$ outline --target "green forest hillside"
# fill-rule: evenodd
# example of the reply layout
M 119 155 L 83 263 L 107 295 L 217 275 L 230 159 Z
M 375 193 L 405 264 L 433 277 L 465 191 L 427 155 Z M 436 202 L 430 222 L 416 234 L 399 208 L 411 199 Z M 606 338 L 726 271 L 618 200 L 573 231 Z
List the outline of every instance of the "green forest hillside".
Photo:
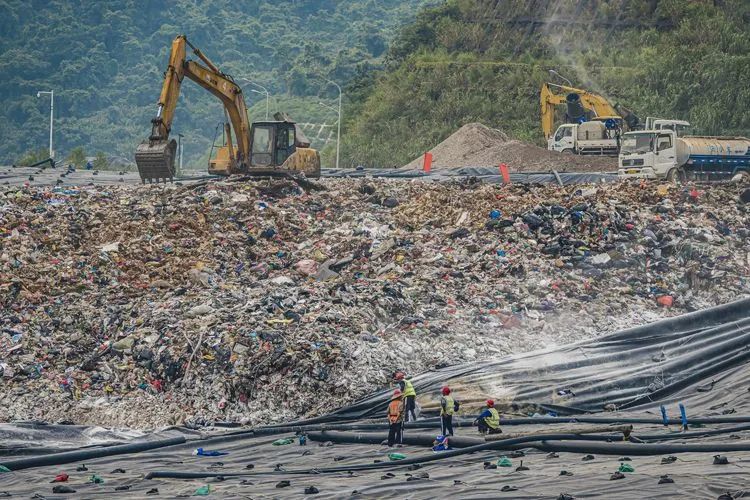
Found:
M 401 165 L 423 153 L 465 123 L 479 121 L 504 130 L 516 138 L 544 144 L 540 127 L 539 88 L 543 82 L 565 83 L 548 72 L 552 68 L 578 86 L 597 92 L 635 111 L 642 118 L 656 116 L 691 120 L 698 133 L 750 136 L 750 1 L 741 0 L 451 0 L 442 5 L 422 11 L 415 22 L 401 31 L 388 53 L 386 71 L 353 81 L 348 91 L 357 104 L 349 106 L 343 150 L 349 165 Z
M 289 110 L 297 121 L 333 124 L 336 115 L 317 103 L 322 100 L 332 102 L 337 95 L 334 87 L 325 85 L 322 76 L 342 83 L 358 73 L 364 73 L 380 64 L 395 28 L 414 19 L 419 6 L 431 3 L 424 0 L 176 0 L 167 2 L 154 0 L 5 0 L 0 7 L 0 164 L 13 163 L 29 150 L 47 147 L 49 97 L 36 98 L 37 90 L 55 90 L 56 142 L 58 157 L 81 145 L 90 155 L 97 151 L 131 158 L 135 147 L 148 134 L 172 38 L 183 33 L 229 74 L 237 78 L 247 77 L 268 88 L 272 95 L 271 109 Z M 174 132 L 185 134 L 185 155 L 195 161 L 208 152 L 216 124 L 223 118 L 219 102 L 190 82 L 186 83 L 174 124 Z M 246 92 L 252 120 L 265 117 L 264 96 Z

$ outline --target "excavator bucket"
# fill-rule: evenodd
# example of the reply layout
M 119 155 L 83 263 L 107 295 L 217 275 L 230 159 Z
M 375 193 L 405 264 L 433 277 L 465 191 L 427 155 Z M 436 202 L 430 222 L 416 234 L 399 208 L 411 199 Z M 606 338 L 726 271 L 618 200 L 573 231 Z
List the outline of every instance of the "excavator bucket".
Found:
M 172 180 L 175 173 L 175 161 L 177 145 L 175 140 L 167 141 L 145 141 L 136 148 L 135 158 L 138 170 L 143 183 L 149 182 L 150 183 Z

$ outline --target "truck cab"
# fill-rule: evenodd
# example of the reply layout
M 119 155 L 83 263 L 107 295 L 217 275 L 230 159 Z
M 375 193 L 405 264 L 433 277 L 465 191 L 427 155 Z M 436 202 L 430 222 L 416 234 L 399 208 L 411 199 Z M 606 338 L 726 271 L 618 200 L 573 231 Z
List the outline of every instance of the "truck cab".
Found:
M 622 176 L 646 178 L 652 179 L 657 178 L 674 177 L 677 173 L 677 133 L 673 130 L 667 128 L 659 130 L 647 130 L 627 133 L 622 136 L 620 153 L 618 159 L 618 174 Z
M 692 127 L 689 121 L 670 119 L 665 119 L 653 117 L 647 117 L 644 130 L 655 130 L 653 131 L 671 130 L 675 132 L 678 137 L 684 136 L 689 134 Z
M 564 124 L 557 128 L 555 133 L 548 141 L 548 150 L 560 152 L 572 153 L 575 152 L 575 141 L 574 137 L 577 124 Z

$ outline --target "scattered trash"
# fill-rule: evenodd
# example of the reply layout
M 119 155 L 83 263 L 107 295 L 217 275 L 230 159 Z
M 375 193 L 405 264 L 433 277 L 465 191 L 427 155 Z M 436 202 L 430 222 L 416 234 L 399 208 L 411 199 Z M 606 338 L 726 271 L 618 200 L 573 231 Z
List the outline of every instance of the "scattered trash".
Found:
M 193 455 L 211 457 L 227 455 L 230 453 L 214 450 L 205 450 L 202 448 L 197 448 L 193 451 Z
M 747 206 L 737 201 L 741 190 L 731 185 L 702 186 L 696 201 L 677 188 L 663 194 L 628 183 L 579 186 L 496 185 L 394 181 L 381 179 L 322 179 L 326 191 L 268 190 L 284 181 L 210 182 L 197 185 L 46 187 L 0 186 L 0 274 L 10 278 L 1 284 L 0 307 L 11 312 L 0 319 L 4 337 L 0 345 L 4 420 L 65 420 L 125 427 L 200 426 L 219 420 L 254 425 L 315 416 L 325 409 L 317 402 L 323 393 L 344 405 L 388 384 L 381 360 L 415 373 L 438 366 L 473 361 L 488 353 L 522 352 L 555 342 L 561 344 L 734 299 L 747 293 L 748 247 Z M 394 207 L 368 201 L 371 196 L 399 201 Z M 477 329 L 490 329 L 499 335 L 476 336 Z M 436 169 L 441 167 L 439 150 L 434 150 Z
M 52 492 L 56 494 L 61 494 L 76 493 L 76 490 L 69 486 L 65 485 L 57 485 L 52 488 Z
M 629 464 L 625 463 L 621 463 L 619 468 L 619 472 L 634 472 L 635 470 L 633 466 Z
M 512 465 L 512 461 L 505 456 L 501 456 L 495 464 L 499 467 L 511 467 Z
M 207 496 L 211 493 L 211 489 L 210 485 L 205 485 L 198 488 L 197 488 L 193 494 L 193 496 Z

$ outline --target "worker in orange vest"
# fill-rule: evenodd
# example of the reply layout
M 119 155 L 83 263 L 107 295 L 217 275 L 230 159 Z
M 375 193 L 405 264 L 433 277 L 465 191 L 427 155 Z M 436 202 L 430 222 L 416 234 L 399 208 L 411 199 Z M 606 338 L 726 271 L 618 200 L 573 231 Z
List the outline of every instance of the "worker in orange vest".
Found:
M 403 430 L 404 408 L 402 393 L 399 389 L 396 389 L 388 406 L 389 435 L 388 436 L 388 446 L 391 447 L 396 443 L 401 443 L 402 441 Z

